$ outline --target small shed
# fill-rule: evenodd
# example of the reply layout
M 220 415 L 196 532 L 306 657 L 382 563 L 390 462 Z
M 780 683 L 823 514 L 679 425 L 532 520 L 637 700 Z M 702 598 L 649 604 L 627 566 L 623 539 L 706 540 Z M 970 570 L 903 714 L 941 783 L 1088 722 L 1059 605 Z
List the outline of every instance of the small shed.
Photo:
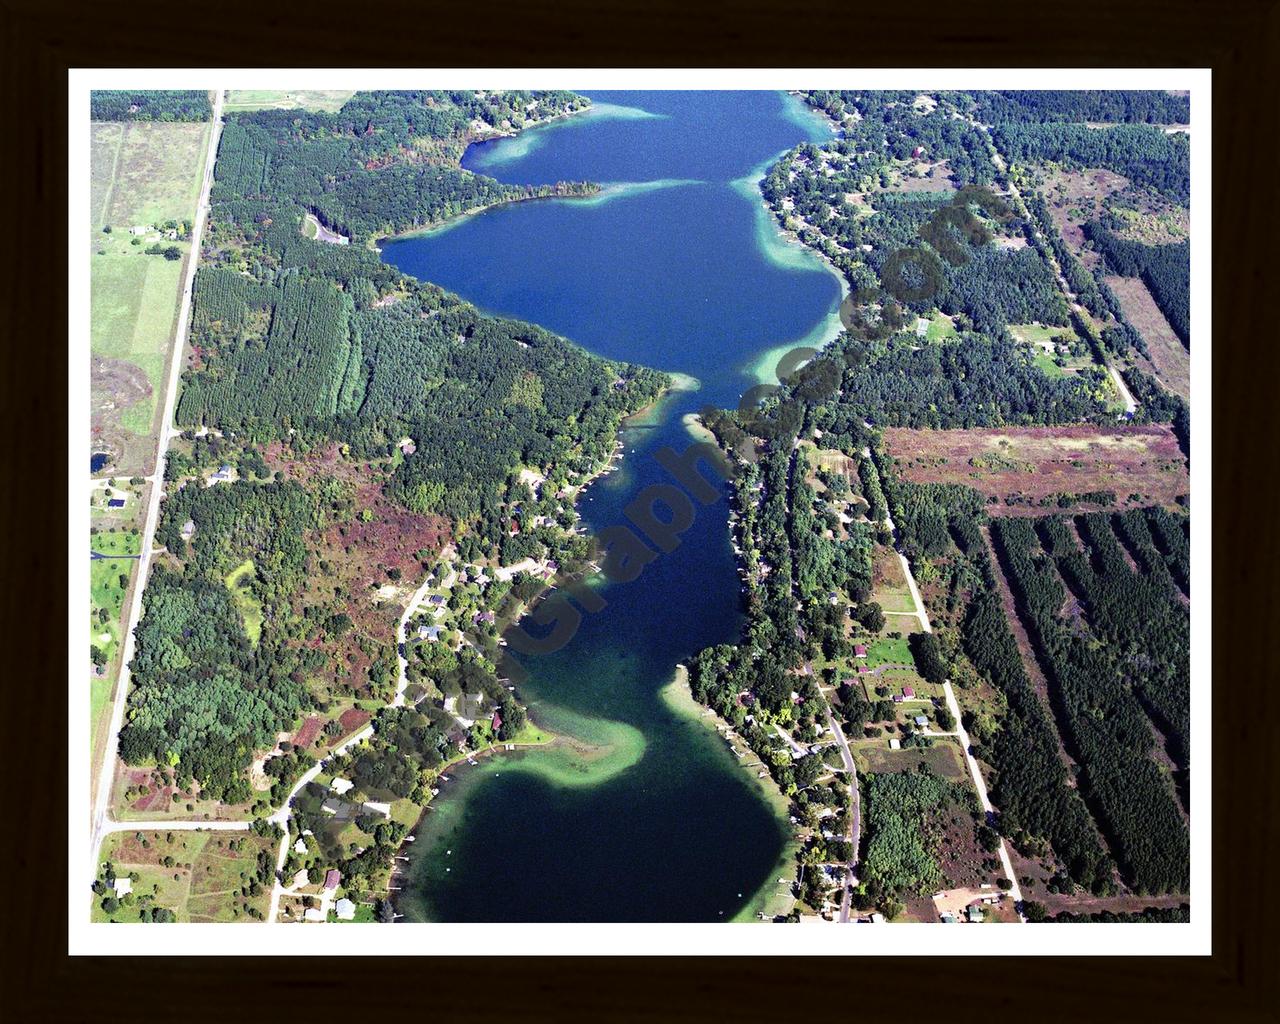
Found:
M 904 698 L 915 698 L 915 693 L 914 688 L 908 685 L 902 687 L 902 694 Z

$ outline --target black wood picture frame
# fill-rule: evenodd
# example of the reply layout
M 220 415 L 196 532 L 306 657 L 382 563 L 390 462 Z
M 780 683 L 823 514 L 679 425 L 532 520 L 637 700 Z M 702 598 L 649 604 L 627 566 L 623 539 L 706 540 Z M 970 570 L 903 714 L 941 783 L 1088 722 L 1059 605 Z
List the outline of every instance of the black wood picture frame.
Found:
M 9 239 L 1 305 L 8 325 L 1 408 L 6 449 L 4 629 L 9 671 L 3 685 L 7 790 L 2 924 L 7 937 L 0 1014 L 12 1021 L 187 1020 L 279 1015 L 366 1019 L 388 1012 L 429 1019 L 752 1020 L 877 1015 L 989 1020 L 1003 1013 L 1047 1022 L 1110 1019 L 1271 1021 L 1280 1018 L 1273 870 L 1280 803 L 1277 791 L 1275 596 L 1277 459 L 1274 289 L 1264 261 L 1277 225 L 1276 146 L 1280 4 L 1247 0 L 1118 4 L 1087 0 L 1065 7 L 998 1 L 977 6 L 925 1 L 902 5 L 628 2 L 608 6 L 571 0 L 463 5 L 309 3 L 285 7 L 234 0 L 198 7 L 137 0 L 127 5 L 79 5 L 60 0 L 6 0 L 0 7 L 0 87 L 7 155 L 0 162 Z M 67 420 L 62 377 L 68 370 L 66 309 L 67 69 L 75 67 L 281 67 L 1210 67 L 1213 71 L 1213 591 L 1220 613 L 1214 621 L 1213 955 L 1198 958 L 830 959 L 557 959 L 541 948 L 528 958 L 416 959 L 187 958 L 156 960 L 67 957 L 65 907 L 67 859 L 64 497 Z

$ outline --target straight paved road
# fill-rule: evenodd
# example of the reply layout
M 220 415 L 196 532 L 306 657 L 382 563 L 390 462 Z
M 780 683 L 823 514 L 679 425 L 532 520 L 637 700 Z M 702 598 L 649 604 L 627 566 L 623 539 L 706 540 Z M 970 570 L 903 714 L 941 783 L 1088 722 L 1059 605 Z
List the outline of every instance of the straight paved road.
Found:
M 141 542 L 138 574 L 124 634 L 120 672 L 93 803 L 89 869 L 91 878 L 96 875 L 98 850 L 107 828 L 110 798 L 118 748 L 119 734 L 122 727 L 131 677 L 129 667 L 134 655 L 134 632 L 141 617 L 143 593 L 153 553 L 153 542 L 163 490 L 163 468 L 172 426 L 180 375 L 189 331 L 194 278 L 199 257 L 222 122 L 223 91 L 218 90 L 215 95 L 212 124 L 198 206 L 192 229 L 191 248 L 170 361 L 170 370 L 160 424 L 155 471 L 147 508 Z

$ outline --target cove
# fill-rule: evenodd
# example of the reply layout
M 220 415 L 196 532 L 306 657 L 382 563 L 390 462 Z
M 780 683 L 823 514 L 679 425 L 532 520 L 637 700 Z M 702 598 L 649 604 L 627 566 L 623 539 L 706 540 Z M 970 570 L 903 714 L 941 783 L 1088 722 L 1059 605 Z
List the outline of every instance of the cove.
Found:
M 607 187 L 596 198 L 528 202 L 493 208 L 434 231 L 383 242 L 383 258 L 408 274 L 454 291 L 488 312 L 536 322 L 603 356 L 640 363 L 697 378 L 699 390 L 676 390 L 624 428 L 621 467 L 588 487 L 577 505 L 588 530 L 625 522 L 623 507 L 646 485 L 671 481 L 652 453 L 665 445 L 681 451 L 693 441 L 683 419 L 709 403 L 731 407 L 755 381 L 764 354 L 818 338 L 832 321 L 843 293 L 837 277 L 812 253 L 780 236 L 753 185 L 776 155 L 803 141 L 830 138 L 827 128 L 792 97 L 775 92 L 591 93 L 595 112 L 469 148 L 463 166 L 513 184 L 592 179 Z M 602 585 L 603 611 L 585 615 L 574 639 L 559 652 L 524 659 L 530 678 L 520 689 L 536 720 L 574 743 L 510 753 L 452 772 L 418 830 L 396 904 L 410 921 L 712 921 L 754 917 L 791 873 L 786 816 L 671 685 L 676 666 L 706 645 L 737 642 L 741 625 L 740 592 L 723 498 L 701 507 L 678 549 L 653 561 L 634 582 Z

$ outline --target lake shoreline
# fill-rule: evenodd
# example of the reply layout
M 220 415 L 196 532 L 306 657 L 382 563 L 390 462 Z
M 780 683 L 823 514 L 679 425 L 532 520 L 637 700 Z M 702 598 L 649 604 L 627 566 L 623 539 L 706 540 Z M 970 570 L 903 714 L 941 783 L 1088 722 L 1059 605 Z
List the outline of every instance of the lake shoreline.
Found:
M 758 756 L 743 743 L 747 753 L 742 757 L 737 757 L 738 749 L 729 737 L 737 735 L 733 726 L 708 706 L 697 701 L 691 690 L 687 665 L 677 664 L 671 680 L 660 692 L 661 699 L 673 713 L 696 721 L 712 731 L 734 752 L 738 765 L 774 812 L 780 824 L 786 826 L 789 820 L 790 802 L 770 773 L 758 774 L 748 762 L 748 758 Z M 789 835 L 768 878 L 730 920 L 735 923 L 760 921 L 784 915 L 791 907 L 782 908 L 781 904 L 795 902 L 789 893 L 784 897 L 778 894 L 777 872 L 781 871 L 790 876 L 795 874 L 795 859 L 801 843 L 789 829 Z
M 528 683 L 531 722 L 577 738 L 579 717 L 586 718 L 582 738 L 592 744 L 610 743 L 609 720 L 631 731 L 623 746 L 645 742 L 664 757 L 635 770 L 637 796 L 648 815 L 640 845 L 655 848 L 641 857 L 624 819 L 614 819 L 590 792 L 603 768 L 627 759 L 618 754 L 575 770 L 581 796 L 567 795 L 555 778 L 569 756 L 587 749 L 547 745 L 516 760 L 480 762 L 505 776 L 499 780 L 460 766 L 456 780 L 415 826 L 415 870 L 399 873 L 406 891 L 392 893 L 413 918 L 486 920 L 490 909 L 470 890 L 502 869 L 498 849 L 556 850 L 543 875 L 525 880 L 512 913 L 561 913 L 559 902 L 546 902 L 581 871 L 564 864 L 576 844 L 539 831 L 567 820 L 598 833 L 584 866 L 598 856 L 602 845 L 619 847 L 605 874 L 603 889 L 628 899 L 613 877 L 626 869 L 659 894 L 646 919 L 746 921 L 789 911 L 796 845 L 788 823 L 789 801 L 753 756 L 736 768 L 704 730 L 718 725 L 671 675 L 701 648 L 737 636 L 741 612 L 732 546 L 718 514 L 696 528 L 698 555 L 681 554 L 652 572 L 642 588 L 603 592 L 604 577 L 591 562 L 576 577 L 539 581 L 538 592 L 503 616 L 507 624 L 529 614 L 555 589 L 600 589 L 612 610 L 586 618 L 567 657 L 550 658 Z M 608 183 L 589 205 L 602 207 L 603 228 L 618 235 L 609 245 L 643 244 L 634 251 L 665 262 L 651 264 L 633 257 L 636 289 L 652 288 L 648 310 L 609 283 L 594 292 L 545 273 L 524 258 L 527 225 L 547 229 L 557 246 L 595 253 L 588 214 L 571 205 L 479 219 L 474 211 L 442 223 L 468 223 L 464 234 L 425 242 L 420 263 L 409 247 L 387 258 L 423 281 L 438 281 L 481 309 L 542 324 L 617 363 L 636 361 L 658 368 L 678 364 L 701 377 L 701 382 L 673 373 L 661 396 L 621 418 L 609 455 L 560 495 L 574 501 L 576 533 L 589 516 L 593 530 L 620 520 L 633 493 L 664 480 L 651 455 L 662 446 L 681 450 L 712 437 L 696 418 L 700 397 L 717 406 L 729 405 L 742 386 L 743 360 L 755 358 L 775 339 L 808 335 L 842 298 L 808 248 L 780 233 L 758 187 L 760 172 L 751 177 L 746 203 L 731 194 L 737 178 L 768 154 L 760 173 L 776 162 L 792 139 L 817 137 L 818 125 L 788 98 L 786 115 L 773 121 L 776 97 L 748 95 L 731 113 L 760 112 L 765 142 L 739 146 L 750 158 L 693 162 L 679 155 L 685 136 L 668 132 L 663 141 L 680 162 L 630 165 L 611 156 L 587 164 L 561 158 L 580 142 L 548 131 L 535 147 L 537 164 L 502 159 L 489 168 L 473 150 L 467 167 L 513 183 L 582 177 Z M 696 789 L 678 783 L 682 807 L 707 815 L 686 852 L 665 851 L 690 869 L 674 894 L 654 858 L 677 825 L 657 777 L 695 771 Z M 533 799 L 546 824 L 528 819 L 526 836 L 509 836 L 509 825 L 527 812 L 531 783 L 515 774 L 550 776 L 551 791 Z M 699 103 L 683 100 L 676 114 L 717 153 L 726 147 L 705 131 Z M 683 580 L 696 580 L 706 614 L 682 620 L 671 612 L 694 596 Z M 641 201 L 640 193 L 697 181 L 706 188 Z M 650 211 L 670 211 L 673 243 L 660 238 Z M 538 278 L 534 298 L 510 291 L 528 272 Z M 538 314 L 566 293 L 575 296 L 572 309 L 561 303 L 550 318 Z M 691 272 L 644 272 L 643 266 L 681 267 L 688 258 Z M 627 696 L 592 695 L 607 682 L 616 683 Z M 469 286 L 465 270 L 473 258 L 481 277 Z M 590 902 L 574 891 L 574 914 Z M 738 255 L 719 260 L 727 240 Z M 520 258 L 493 256 L 515 246 Z M 594 826 L 578 816 L 591 807 Z M 598 433 L 602 458 L 609 439 Z M 585 490 L 617 469 L 606 484 Z M 405 234 L 440 233 L 438 226 Z M 627 184 L 628 175 L 654 180 Z M 653 633 L 636 625 L 653 621 Z

